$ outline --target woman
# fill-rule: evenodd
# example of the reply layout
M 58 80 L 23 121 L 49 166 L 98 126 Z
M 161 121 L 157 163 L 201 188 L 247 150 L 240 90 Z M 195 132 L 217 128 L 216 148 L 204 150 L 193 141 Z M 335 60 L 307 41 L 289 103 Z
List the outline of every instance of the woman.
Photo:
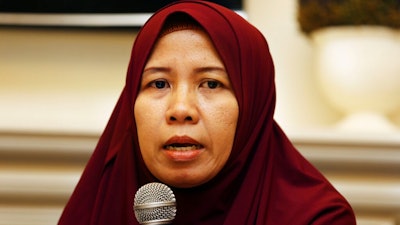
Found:
M 177 215 L 173 224 L 281 225 L 285 224 L 300 225 L 355 224 L 353 212 L 348 203 L 316 169 L 299 154 L 273 119 L 275 102 L 274 67 L 266 41 L 258 30 L 232 11 L 212 3 L 201 1 L 180 1 L 163 8 L 150 18 L 138 34 L 133 48 L 125 86 L 108 124 L 58 224 L 137 224 L 132 208 L 135 192 L 144 184 L 155 181 L 164 183 L 171 187 L 176 197 L 177 205 Z

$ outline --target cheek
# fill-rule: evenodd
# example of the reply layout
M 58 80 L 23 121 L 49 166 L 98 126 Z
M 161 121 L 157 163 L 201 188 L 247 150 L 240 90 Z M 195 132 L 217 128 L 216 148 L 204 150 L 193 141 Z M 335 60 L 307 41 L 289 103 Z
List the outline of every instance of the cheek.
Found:
M 150 115 L 147 115 L 146 111 L 147 107 L 144 101 L 142 101 L 142 99 L 138 97 L 135 102 L 134 109 L 134 117 L 135 121 L 138 131 L 139 131 L 142 126 L 141 126 L 146 119 Z
M 149 99 L 138 97 L 135 102 L 134 109 L 134 116 L 140 143 L 140 139 L 145 138 L 150 135 L 154 132 L 155 132 L 156 128 L 160 122 L 160 119 L 162 119 L 163 115 L 161 111 L 162 110 L 159 104 L 152 103 Z
M 235 97 L 231 96 L 232 97 L 227 98 L 217 107 L 219 120 L 221 121 L 223 125 L 228 126 L 232 126 L 236 127 L 237 122 L 238 118 L 239 110 L 238 104 Z
M 227 99 L 220 104 L 210 105 L 212 106 L 207 107 L 205 115 L 206 115 L 210 132 L 218 132 L 217 136 L 225 136 L 225 137 L 233 140 L 236 129 L 239 112 L 237 101 L 233 98 L 234 99 Z
M 140 95 L 139 95 L 135 102 L 134 109 L 134 118 L 137 125 L 145 125 L 160 118 L 163 114 L 162 113 L 162 108 L 160 102 L 154 101 L 145 97 L 140 97 Z
M 236 99 L 229 104 L 219 105 L 222 107 L 215 108 L 214 114 L 209 114 L 208 121 L 208 130 L 212 140 L 214 146 L 214 150 L 217 157 L 219 161 L 219 171 L 225 165 L 228 159 L 231 154 L 235 137 L 236 130 L 239 111 L 237 103 Z

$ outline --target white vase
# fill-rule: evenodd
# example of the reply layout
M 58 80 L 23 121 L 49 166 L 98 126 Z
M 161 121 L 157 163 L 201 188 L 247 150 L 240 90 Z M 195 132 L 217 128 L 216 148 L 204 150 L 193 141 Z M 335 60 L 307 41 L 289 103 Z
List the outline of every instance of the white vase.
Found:
M 316 54 L 315 57 L 315 71 L 322 91 L 331 105 L 343 113 L 346 116 L 339 122 L 338 127 L 345 129 L 364 131 L 391 131 L 399 129 L 389 120 L 387 116 L 395 112 L 400 110 L 400 31 L 384 27 L 374 26 L 339 26 L 319 30 L 312 33 L 312 39 L 315 45 Z

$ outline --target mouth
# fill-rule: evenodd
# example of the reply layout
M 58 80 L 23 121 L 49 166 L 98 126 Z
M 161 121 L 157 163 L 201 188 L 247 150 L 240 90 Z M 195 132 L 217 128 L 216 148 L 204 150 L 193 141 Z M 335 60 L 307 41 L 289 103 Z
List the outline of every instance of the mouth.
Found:
M 174 144 L 165 145 L 164 144 L 163 149 L 168 150 L 184 151 L 197 150 L 202 149 L 203 147 L 203 146 L 199 144 L 183 143 L 172 143 Z
M 200 156 L 203 151 L 205 147 L 197 141 L 187 136 L 175 136 L 171 138 L 163 145 L 163 148 L 167 156 L 172 160 L 176 162 L 186 162 L 195 160 Z

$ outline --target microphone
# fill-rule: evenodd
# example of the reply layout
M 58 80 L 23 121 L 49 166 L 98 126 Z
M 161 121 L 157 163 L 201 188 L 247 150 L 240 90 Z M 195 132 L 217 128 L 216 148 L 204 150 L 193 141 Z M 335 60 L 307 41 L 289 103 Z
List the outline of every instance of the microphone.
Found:
M 161 183 L 154 182 L 144 185 L 136 192 L 134 200 L 134 207 L 135 216 L 137 220 L 140 224 L 157 225 L 162 224 L 170 224 L 176 216 L 176 201 L 175 196 L 170 188 L 166 185 Z

